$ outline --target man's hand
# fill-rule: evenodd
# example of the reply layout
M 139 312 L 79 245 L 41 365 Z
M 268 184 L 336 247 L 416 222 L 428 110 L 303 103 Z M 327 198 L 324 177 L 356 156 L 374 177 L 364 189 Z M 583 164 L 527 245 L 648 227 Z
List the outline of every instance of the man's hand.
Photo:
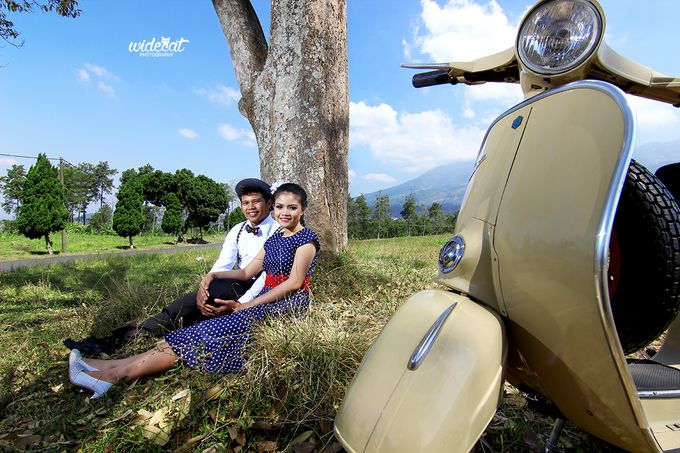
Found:
M 207 274 L 201 281 L 198 288 L 196 298 L 196 303 L 197 307 L 202 314 L 207 317 L 213 317 L 216 315 L 215 310 L 216 307 L 206 304 L 206 302 L 209 296 L 209 286 L 212 279 L 212 274 Z
M 214 301 L 217 306 L 211 307 L 215 313 L 216 316 L 219 316 L 237 311 L 240 309 L 241 305 L 239 302 L 233 300 L 229 300 L 215 299 Z

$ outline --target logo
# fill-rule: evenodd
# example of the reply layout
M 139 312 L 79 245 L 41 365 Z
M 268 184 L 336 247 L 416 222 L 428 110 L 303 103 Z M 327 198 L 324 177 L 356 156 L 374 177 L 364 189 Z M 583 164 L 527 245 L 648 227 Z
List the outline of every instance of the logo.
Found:
M 160 40 L 158 40 L 154 37 L 149 41 L 145 40 L 136 42 L 131 41 L 129 44 L 128 49 L 130 53 L 135 53 L 142 57 L 170 57 L 185 50 L 185 44 L 190 42 L 189 40 L 182 37 L 173 41 L 168 37 L 161 36 Z

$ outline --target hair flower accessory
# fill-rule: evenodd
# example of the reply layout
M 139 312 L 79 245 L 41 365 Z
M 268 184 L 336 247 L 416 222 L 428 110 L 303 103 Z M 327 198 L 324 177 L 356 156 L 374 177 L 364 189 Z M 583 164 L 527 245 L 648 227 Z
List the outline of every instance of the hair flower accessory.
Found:
M 272 184 L 271 185 L 271 193 L 274 194 L 279 187 L 283 184 L 285 184 L 281 181 L 277 181 Z

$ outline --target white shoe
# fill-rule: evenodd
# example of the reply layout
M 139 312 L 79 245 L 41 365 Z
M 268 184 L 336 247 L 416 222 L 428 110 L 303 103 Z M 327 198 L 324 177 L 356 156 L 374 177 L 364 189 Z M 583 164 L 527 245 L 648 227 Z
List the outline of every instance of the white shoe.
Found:
M 81 353 L 77 349 L 73 349 L 70 353 L 69 358 L 69 378 L 72 382 L 75 377 L 80 371 L 99 371 L 98 369 L 86 363 L 82 358 Z
M 77 386 L 88 389 L 94 392 L 94 395 L 90 399 L 96 399 L 100 398 L 109 390 L 112 385 L 112 383 L 99 379 L 93 377 L 83 370 L 77 373 L 74 378 L 70 379 L 72 383 Z

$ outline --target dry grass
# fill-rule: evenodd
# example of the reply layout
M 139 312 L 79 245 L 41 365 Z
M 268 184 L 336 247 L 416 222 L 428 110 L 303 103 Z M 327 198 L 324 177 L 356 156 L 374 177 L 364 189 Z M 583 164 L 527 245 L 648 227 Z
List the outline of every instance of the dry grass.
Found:
M 438 249 L 446 236 L 353 242 L 349 252 L 319 265 L 312 278 L 313 302 L 306 320 L 296 323 L 273 321 L 259 329 L 249 363 L 242 375 L 220 375 L 197 372 L 178 366 L 163 375 L 114 387 L 102 401 L 92 401 L 69 384 L 66 369 L 67 350 L 60 344 L 63 338 L 105 333 L 124 322 L 144 319 L 178 296 L 192 290 L 218 252 L 191 252 L 82 262 L 66 266 L 26 269 L 0 275 L 0 338 L 7 352 L 0 356 L 0 450 L 159 451 L 285 451 L 336 451 L 338 445 L 332 437 L 332 420 L 353 375 L 367 349 L 394 311 L 413 292 L 432 286 Z M 552 420 L 527 407 L 527 397 L 508 385 L 506 399 L 477 448 L 481 451 L 535 451 L 549 433 Z M 577 429 L 569 426 L 560 446 L 569 451 L 606 451 L 609 447 Z M 129 345 L 117 355 L 122 356 L 148 348 L 153 341 Z

